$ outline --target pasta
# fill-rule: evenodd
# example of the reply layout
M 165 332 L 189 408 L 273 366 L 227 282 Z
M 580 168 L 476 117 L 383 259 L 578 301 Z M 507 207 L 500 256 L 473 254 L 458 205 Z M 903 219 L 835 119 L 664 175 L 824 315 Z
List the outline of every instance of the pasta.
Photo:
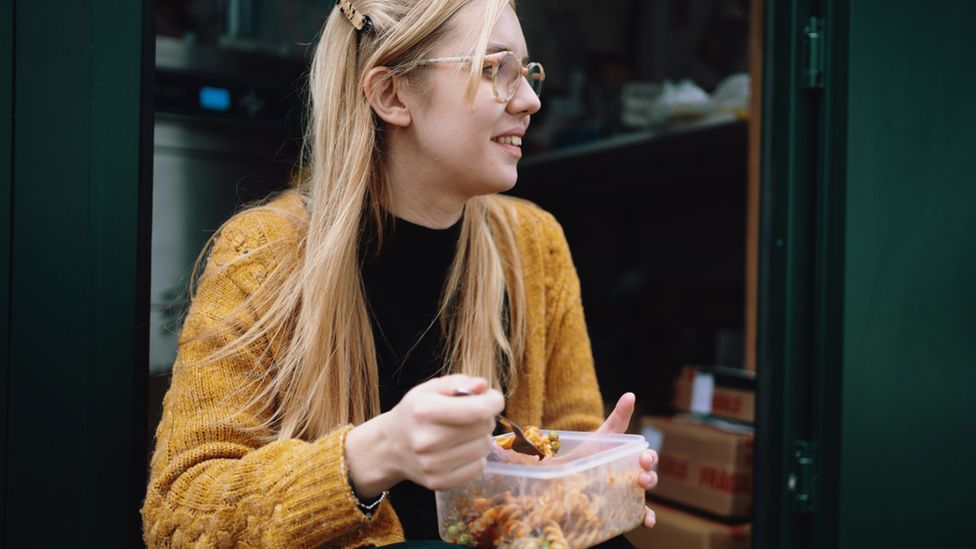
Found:
M 527 439 L 546 455 L 543 459 L 555 456 L 560 447 L 558 433 L 552 431 L 547 434 L 542 432 L 542 430 L 535 426 L 530 425 L 523 428 L 523 433 Z M 515 435 L 512 433 L 501 436 L 496 439 L 498 445 L 505 450 L 511 450 L 515 440 Z
M 636 473 L 611 473 L 611 478 L 618 476 L 627 477 L 608 482 L 605 476 L 595 475 L 600 478 L 591 482 L 582 476 L 541 486 L 533 494 L 515 495 L 511 489 L 486 498 L 466 493 L 457 494 L 449 504 L 451 511 L 444 522 L 446 529 L 442 532 L 444 539 L 456 544 L 481 547 L 498 547 L 522 549 L 572 549 L 590 546 L 635 527 L 643 513 L 643 492 L 636 488 Z

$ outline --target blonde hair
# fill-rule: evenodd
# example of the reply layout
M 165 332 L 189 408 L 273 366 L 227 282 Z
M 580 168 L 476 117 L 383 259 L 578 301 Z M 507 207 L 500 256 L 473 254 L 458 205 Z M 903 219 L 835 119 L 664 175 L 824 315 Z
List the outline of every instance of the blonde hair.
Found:
M 208 363 L 246 352 L 255 362 L 270 361 L 270 368 L 255 366 L 256 378 L 249 407 L 256 407 L 277 438 L 316 438 L 345 423 L 360 423 L 380 413 L 377 359 L 360 269 L 360 244 L 368 227 L 380 229 L 391 197 L 384 171 L 382 125 L 367 101 L 362 86 L 366 73 L 375 66 L 389 66 L 393 75 L 406 77 L 436 42 L 453 30 L 452 17 L 471 0 L 357 0 L 355 8 L 372 19 L 372 31 L 358 32 L 336 8 L 327 20 L 312 63 L 310 78 L 310 114 L 300 181 L 296 190 L 309 216 L 303 219 L 290 218 L 303 236 L 299 242 L 270 241 L 276 264 L 259 288 L 245 299 L 235 319 L 250 313 L 258 318 L 245 327 L 243 320 L 227 321 L 234 335 L 207 358 Z M 514 213 L 507 201 L 494 196 L 470 198 L 465 207 L 458 246 L 443 289 L 438 314 L 446 341 L 443 372 L 485 377 L 495 386 L 513 390 L 525 342 L 524 291 L 513 229 Z M 492 28 L 510 0 L 483 0 L 484 14 L 470 53 L 478 58 L 470 64 L 468 98 L 472 98 L 480 83 L 482 60 Z M 216 337 L 220 327 L 189 339 Z M 267 204 L 249 208 L 250 212 L 273 209 Z M 289 215 L 276 208 L 275 215 Z

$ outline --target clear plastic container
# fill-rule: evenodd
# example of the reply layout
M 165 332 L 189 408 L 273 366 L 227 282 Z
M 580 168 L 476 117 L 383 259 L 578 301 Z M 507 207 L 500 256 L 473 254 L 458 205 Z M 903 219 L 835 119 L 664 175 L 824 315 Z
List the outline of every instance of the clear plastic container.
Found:
M 589 547 L 637 527 L 644 520 L 645 494 L 636 481 L 640 472 L 639 455 L 649 445 L 642 435 L 602 434 L 557 430 L 561 449 L 554 458 L 542 460 L 494 447 L 485 470 L 478 478 L 449 491 L 436 491 L 436 499 L 440 536 L 445 541 L 469 546 L 527 548 Z

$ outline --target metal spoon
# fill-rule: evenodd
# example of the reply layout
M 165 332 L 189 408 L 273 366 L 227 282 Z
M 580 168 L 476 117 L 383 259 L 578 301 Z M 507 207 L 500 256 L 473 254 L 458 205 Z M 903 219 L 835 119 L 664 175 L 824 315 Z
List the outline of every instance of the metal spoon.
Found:
M 529 440 L 525 435 L 521 427 L 504 416 L 500 414 L 497 416 L 500 423 L 511 429 L 515 435 L 512 448 L 515 452 L 538 457 L 540 460 L 545 457 L 545 453 Z
M 515 436 L 512 447 L 514 451 L 523 454 L 538 457 L 540 460 L 545 457 L 545 453 L 528 439 L 519 425 L 501 414 L 497 414 L 497 419 L 501 424 L 512 430 Z M 466 390 L 461 389 L 457 389 L 453 392 L 455 396 L 469 396 L 473 394 Z

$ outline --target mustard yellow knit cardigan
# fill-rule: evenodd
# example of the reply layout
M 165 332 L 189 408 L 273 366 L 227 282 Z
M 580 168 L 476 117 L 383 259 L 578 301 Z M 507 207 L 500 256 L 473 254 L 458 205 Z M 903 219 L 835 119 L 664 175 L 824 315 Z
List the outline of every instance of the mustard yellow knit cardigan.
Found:
M 254 363 L 239 357 L 196 367 L 192 364 L 213 351 L 213 340 L 181 345 L 158 429 L 147 494 L 142 510 L 145 543 L 150 547 L 352 547 L 390 544 L 404 539 L 395 510 L 397 502 L 385 501 L 370 519 L 359 510 L 348 482 L 343 443 L 351 425 L 344 426 L 315 441 L 287 440 L 264 443 L 253 429 L 262 419 L 239 413 L 244 405 L 242 384 L 253 380 Z M 525 359 L 514 394 L 507 400 L 507 414 L 516 421 L 557 429 L 592 430 L 600 424 L 603 412 L 580 297 L 579 282 L 562 229 L 551 215 L 526 201 L 510 199 L 517 214 L 515 232 L 524 275 L 527 328 Z M 297 228 L 282 215 L 264 211 L 246 211 L 232 218 L 217 238 L 183 328 L 185 337 L 202 332 L 227 316 L 262 280 L 274 263 L 274 254 L 261 245 L 279 238 L 295 240 Z M 286 194 L 271 204 L 303 216 L 304 208 L 296 194 Z M 214 268 L 246 255 L 245 261 L 218 273 Z

